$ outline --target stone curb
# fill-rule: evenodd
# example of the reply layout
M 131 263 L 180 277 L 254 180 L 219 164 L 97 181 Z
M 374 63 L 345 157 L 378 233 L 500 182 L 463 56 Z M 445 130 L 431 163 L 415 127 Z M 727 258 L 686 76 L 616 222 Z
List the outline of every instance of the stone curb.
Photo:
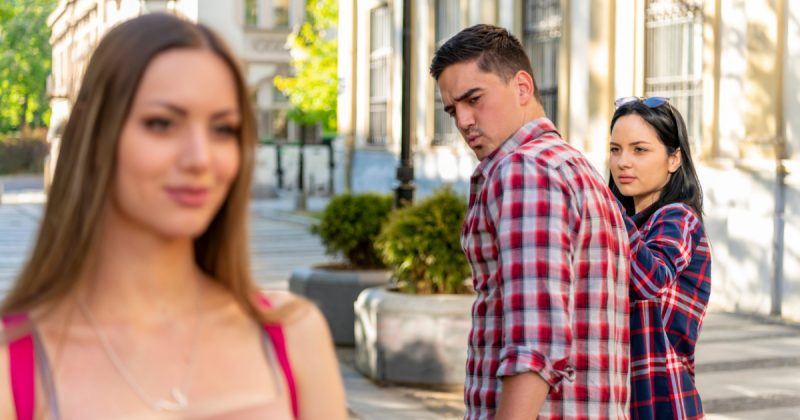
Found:
M 424 408 L 422 404 L 382 388 L 365 379 L 361 374 L 349 367 L 340 363 L 340 367 L 345 389 L 348 409 L 351 415 L 360 420 L 443 420 L 444 418 Z

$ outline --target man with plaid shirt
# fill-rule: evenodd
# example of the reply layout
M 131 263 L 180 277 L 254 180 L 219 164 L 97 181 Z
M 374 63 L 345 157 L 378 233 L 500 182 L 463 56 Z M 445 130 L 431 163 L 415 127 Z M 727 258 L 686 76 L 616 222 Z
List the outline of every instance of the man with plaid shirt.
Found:
M 437 80 L 443 102 L 465 140 L 481 162 L 472 177 L 468 213 L 462 229 L 462 245 L 472 268 L 476 300 L 473 306 L 473 324 L 469 339 L 465 389 L 466 419 L 627 419 L 629 415 L 629 316 L 628 283 L 629 251 L 626 229 L 615 200 L 601 176 L 583 155 L 562 140 L 557 130 L 545 116 L 528 57 L 519 41 L 504 29 L 488 25 L 476 25 L 455 35 L 438 50 L 431 64 L 431 75 Z

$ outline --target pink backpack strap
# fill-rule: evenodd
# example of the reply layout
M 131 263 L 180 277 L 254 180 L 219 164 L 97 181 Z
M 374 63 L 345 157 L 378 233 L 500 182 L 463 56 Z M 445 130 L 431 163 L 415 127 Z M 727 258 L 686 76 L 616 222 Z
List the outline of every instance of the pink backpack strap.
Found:
M 272 324 L 270 325 L 264 325 L 264 329 L 271 339 L 274 347 L 276 358 L 282 369 L 285 377 L 290 395 L 294 417 L 298 419 L 298 404 L 296 387 L 288 357 L 285 340 L 282 328 L 279 324 Z M 271 307 L 270 303 L 263 294 L 259 294 L 259 300 L 265 307 Z
M 8 344 L 10 378 L 14 402 L 18 420 L 33 420 L 35 404 L 35 352 L 32 334 L 29 333 Z M 5 330 L 29 321 L 26 313 L 1 317 Z

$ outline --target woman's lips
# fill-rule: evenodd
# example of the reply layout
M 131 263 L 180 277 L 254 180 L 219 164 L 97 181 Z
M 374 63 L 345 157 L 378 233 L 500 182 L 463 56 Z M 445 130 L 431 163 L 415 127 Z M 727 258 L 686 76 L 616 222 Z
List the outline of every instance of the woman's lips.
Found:
M 631 176 L 622 176 L 618 177 L 619 184 L 628 184 L 633 182 L 636 178 Z
M 169 196 L 181 206 L 190 207 L 197 207 L 201 206 L 206 202 L 208 195 L 208 188 L 200 187 L 165 187 L 165 190 Z

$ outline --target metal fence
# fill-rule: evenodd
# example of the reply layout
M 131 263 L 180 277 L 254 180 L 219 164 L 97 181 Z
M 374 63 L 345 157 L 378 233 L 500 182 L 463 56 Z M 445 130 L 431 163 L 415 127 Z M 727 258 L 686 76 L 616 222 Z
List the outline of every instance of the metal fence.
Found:
M 703 0 L 647 0 L 646 17 L 646 62 L 645 95 L 650 96 L 662 96 L 670 98 L 670 103 L 683 115 L 693 147 L 696 151 L 702 136 L 702 125 L 703 21 Z
M 375 145 L 384 145 L 388 143 L 388 101 L 390 85 L 389 72 L 389 62 L 392 51 L 391 47 L 390 16 L 388 5 L 383 5 L 372 10 L 370 14 L 370 90 L 369 94 L 370 100 L 369 114 L 368 143 Z
M 557 124 L 558 116 L 558 83 L 561 46 L 562 12 L 560 0 L 526 0 L 524 7 L 524 45 L 531 62 L 535 78 L 545 112 L 548 118 Z
M 460 0 L 436 0 L 436 14 L 435 25 L 436 49 L 440 47 L 450 38 L 462 29 L 462 13 Z M 455 145 L 459 140 L 459 133 L 455 125 L 455 121 L 444 111 L 444 106 L 438 88 L 436 88 L 434 99 L 434 135 L 431 146 L 448 146 Z

